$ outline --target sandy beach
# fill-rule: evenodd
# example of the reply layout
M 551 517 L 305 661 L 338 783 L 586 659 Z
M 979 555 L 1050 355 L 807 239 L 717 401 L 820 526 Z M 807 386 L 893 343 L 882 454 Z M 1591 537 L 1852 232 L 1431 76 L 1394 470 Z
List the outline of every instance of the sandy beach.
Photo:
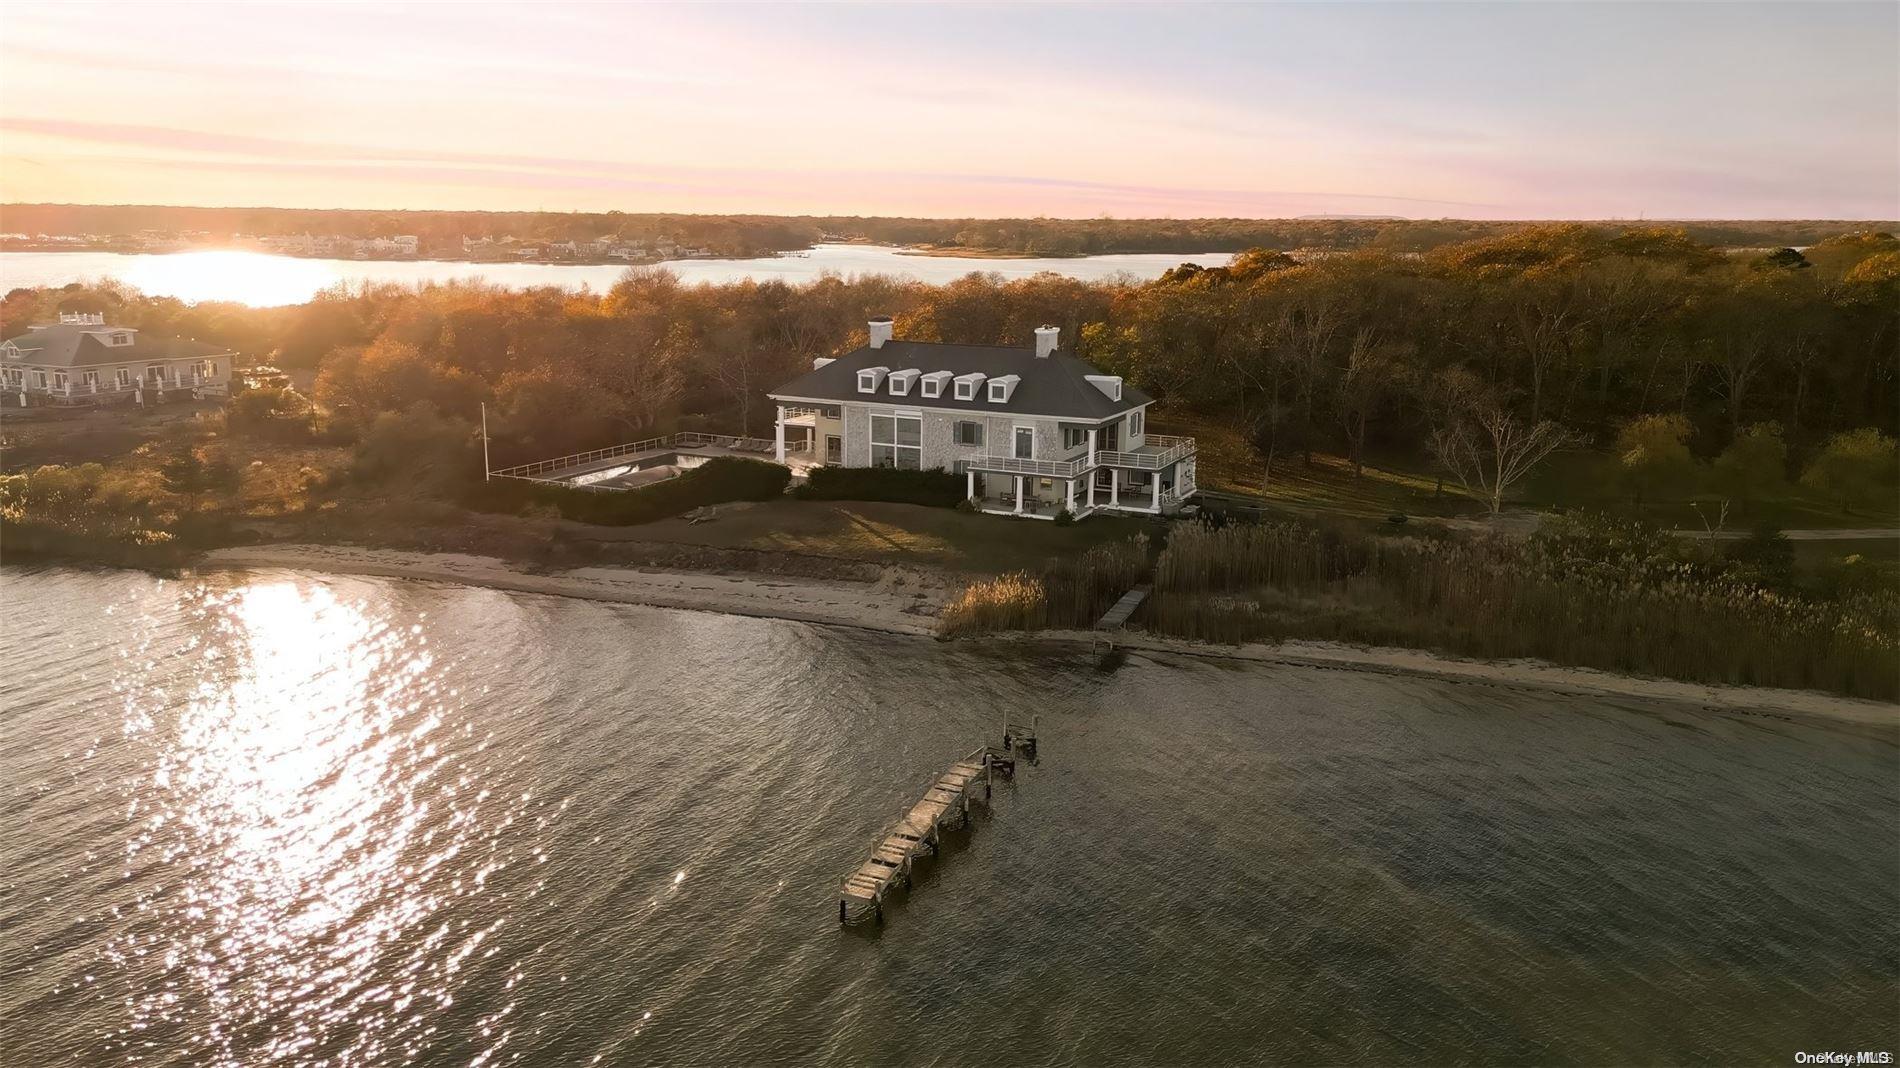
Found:
M 780 619 L 930 637 L 945 588 L 892 568 L 873 583 L 591 566 L 542 574 L 492 557 L 322 545 L 269 545 L 222 549 L 205 554 L 198 565 L 204 569 L 285 568 L 430 581 L 652 606 Z M 1820 717 L 1883 728 L 1900 728 L 1900 706 L 1802 691 L 1670 681 L 1529 661 L 1479 661 L 1407 649 L 1357 647 L 1337 643 L 1294 641 L 1271 645 L 1220 646 L 1129 632 L 1117 636 L 1116 646 L 1126 651 L 1409 675 L 1558 692 L 1686 702 L 1713 709 Z M 1033 634 L 994 636 L 973 640 L 1093 643 L 1095 636 L 1086 631 L 1049 631 Z

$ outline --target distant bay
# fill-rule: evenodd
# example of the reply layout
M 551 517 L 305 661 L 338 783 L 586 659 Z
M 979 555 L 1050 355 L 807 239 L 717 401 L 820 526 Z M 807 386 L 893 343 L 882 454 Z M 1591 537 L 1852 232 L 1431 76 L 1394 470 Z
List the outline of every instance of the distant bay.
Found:
M 553 287 L 606 290 L 628 269 L 623 265 L 573 265 L 415 260 L 383 261 L 303 258 L 244 251 L 205 251 L 158 254 L 87 252 L 0 252 L 0 288 L 57 286 L 106 278 L 118 280 L 149 295 L 174 297 L 187 301 L 233 301 L 260 307 L 299 303 L 338 283 L 415 283 L 481 280 L 508 288 Z M 1113 255 L 1066 258 L 987 258 L 923 255 L 883 246 L 824 243 L 807 252 L 751 259 L 696 259 L 660 263 L 687 283 L 780 280 L 793 283 L 808 282 L 827 272 L 844 275 L 885 274 L 941 285 L 977 270 L 1015 279 L 1045 272 L 1091 281 L 1125 274 L 1148 280 L 1185 261 L 1211 267 L 1231 261 L 1231 253 Z

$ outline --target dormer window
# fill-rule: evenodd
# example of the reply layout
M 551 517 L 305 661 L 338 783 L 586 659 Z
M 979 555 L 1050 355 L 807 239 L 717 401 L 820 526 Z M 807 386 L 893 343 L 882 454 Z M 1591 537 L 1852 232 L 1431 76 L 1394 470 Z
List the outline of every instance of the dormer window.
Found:
M 922 397 L 934 399 L 942 396 L 945 383 L 950 380 L 950 371 L 936 371 L 922 376 L 920 392 Z
M 1007 375 L 988 380 L 988 402 L 995 404 L 1001 404 L 1008 403 L 1019 380 L 1017 375 Z
M 1122 397 L 1122 380 L 1119 376 L 1099 375 L 1086 375 L 1085 379 L 1099 390 L 1112 401 L 1120 401 Z
M 875 393 L 888 372 L 888 368 L 880 366 L 860 370 L 857 374 L 857 388 L 860 393 Z
M 888 377 L 890 394 L 894 396 L 907 396 L 910 392 L 911 386 L 918 378 L 921 372 L 913 368 L 908 368 L 891 373 Z
M 128 332 L 116 332 L 110 335 L 109 344 L 113 346 L 123 346 L 132 344 L 132 335 Z
M 973 401 L 977 399 L 978 392 L 986 376 L 981 373 L 971 373 L 955 377 L 954 386 L 954 396 L 957 401 Z

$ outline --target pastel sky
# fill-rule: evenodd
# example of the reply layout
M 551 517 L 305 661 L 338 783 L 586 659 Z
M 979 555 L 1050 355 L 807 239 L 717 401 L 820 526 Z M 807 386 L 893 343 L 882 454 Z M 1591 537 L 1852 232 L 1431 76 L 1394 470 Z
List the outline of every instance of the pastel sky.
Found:
M 1900 218 L 1900 3 L 1681 4 L 871 5 L 57 3 L 8 2 L 0 18 L 0 200 L 327 207 L 665 211 L 958 216 L 1267 216 L 1354 214 L 1484 218 Z

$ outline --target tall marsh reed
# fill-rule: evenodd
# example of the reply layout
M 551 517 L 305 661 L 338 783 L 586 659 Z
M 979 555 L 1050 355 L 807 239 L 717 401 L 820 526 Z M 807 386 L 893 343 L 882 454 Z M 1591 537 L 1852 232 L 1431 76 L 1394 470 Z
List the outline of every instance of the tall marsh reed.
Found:
M 1137 619 L 1152 633 L 1221 643 L 1313 639 L 1422 648 L 1485 658 L 1535 657 L 1563 664 L 1705 682 L 1815 689 L 1883 700 L 1900 700 L 1900 595 L 1889 589 L 1829 598 L 1761 587 L 1708 551 L 1639 524 L 1574 518 L 1554 521 L 1547 531 L 1529 539 L 1392 537 L 1328 530 L 1292 523 L 1175 526 L 1153 567 L 1154 592 Z M 971 586 L 943 612 L 939 631 L 948 636 L 996 630 L 1088 626 L 1148 570 L 1144 540 L 1109 546 L 1054 564 L 1040 576 L 1019 573 Z

